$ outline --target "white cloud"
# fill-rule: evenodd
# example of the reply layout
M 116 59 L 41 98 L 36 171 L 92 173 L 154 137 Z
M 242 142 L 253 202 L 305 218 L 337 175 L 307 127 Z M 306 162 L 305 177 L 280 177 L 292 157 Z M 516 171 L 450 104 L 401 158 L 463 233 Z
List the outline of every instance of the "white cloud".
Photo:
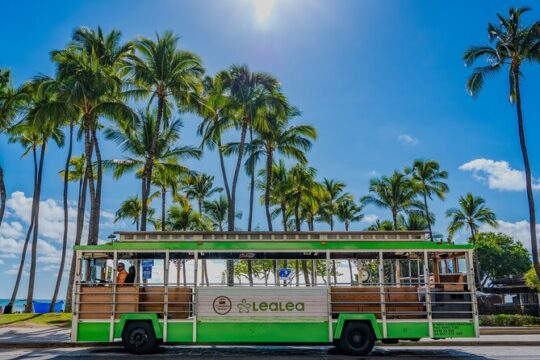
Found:
M 519 241 L 530 251 L 531 250 L 529 222 L 525 220 L 519 221 L 513 223 L 502 220 L 498 220 L 498 227 L 494 228 L 490 226 L 485 224 L 480 226 L 480 232 L 498 232 L 506 234 L 512 237 L 514 240 Z M 540 225 L 537 223 L 537 233 L 540 233 Z
M 407 134 L 402 134 L 398 136 L 397 139 L 402 145 L 413 146 L 417 145 L 419 142 L 418 138 L 413 137 Z
M 377 221 L 379 219 L 377 215 L 373 214 L 366 214 L 362 220 L 362 222 L 369 223 L 373 223 Z
M 514 191 L 520 191 L 525 190 L 525 175 L 523 171 L 513 169 L 507 161 L 498 161 L 481 158 L 479 159 L 475 159 L 460 166 L 459 169 L 463 171 L 472 171 L 474 178 L 481 182 L 486 183 L 490 189 Z M 540 189 L 540 180 L 536 179 L 533 179 L 533 189 Z

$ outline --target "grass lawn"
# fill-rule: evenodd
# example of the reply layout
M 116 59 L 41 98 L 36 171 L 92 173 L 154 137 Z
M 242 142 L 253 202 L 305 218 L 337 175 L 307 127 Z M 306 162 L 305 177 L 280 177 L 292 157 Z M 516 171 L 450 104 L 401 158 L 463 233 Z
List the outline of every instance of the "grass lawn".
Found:
M 4 314 L 0 315 L 0 327 L 5 326 L 48 326 L 65 327 L 69 327 L 71 323 L 71 313 L 49 313 L 45 314 Z

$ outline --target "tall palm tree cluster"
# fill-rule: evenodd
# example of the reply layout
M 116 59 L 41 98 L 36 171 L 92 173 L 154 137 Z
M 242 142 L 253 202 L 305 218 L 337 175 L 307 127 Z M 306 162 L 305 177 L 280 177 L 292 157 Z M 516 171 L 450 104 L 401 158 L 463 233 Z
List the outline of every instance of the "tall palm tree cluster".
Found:
M 347 232 L 352 223 L 362 221 L 364 205 L 372 205 L 389 210 L 392 220 L 378 221 L 368 230 L 423 230 L 429 232 L 432 241 L 435 218 L 429 207 L 434 197 L 443 201 L 449 190 L 445 181 L 449 176 L 436 161 L 418 159 L 409 168 L 370 180 L 369 194 L 356 201 L 343 182 L 328 178 L 319 179 L 316 169 L 309 165 L 307 155 L 317 137 L 316 128 L 299 122 L 300 110 L 288 101 L 277 78 L 268 73 L 253 71 L 246 65 L 233 65 L 213 75 L 207 74 L 200 57 L 179 47 L 178 37 L 167 31 L 152 39 L 143 37 L 124 42 L 119 31 L 103 32 L 101 28 L 91 29 L 82 27 L 76 30 L 66 48 L 50 52 L 56 70 L 53 76 L 39 75 L 18 87 L 14 86 L 9 70 L 0 69 L 0 131 L 8 135 L 11 142 L 23 145 L 23 156 L 31 156 L 33 163 L 33 192 L 31 214 L 10 305 L 15 302 L 28 253 L 30 258 L 26 313 L 31 311 L 35 281 L 41 192 L 46 151 L 52 144 L 67 146 L 64 168 L 60 173 L 63 183 L 64 224 L 60 264 L 50 309 L 57 299 L 64 271 L 68 243 L 82 244 L 84 223 L 88 224 L 85 244 L 98 244 L 104 172 L 109 172 L 116 179 L 131 173 L 140 182 L 133 196 L 122 203 L 114 220 L 130 220 L 138 231 L 159 230 L 236 231 L 243 216 L 238 205 L 238 183 L 244 173 L 250 186 L 245 229 L 253 230 L 255 204 L 260 203 L 264 210 L 265 230 L 274 231 L 278 224 L 283 231 L 315 230 L 317 224 L 324 223 L 333 231 L 339 221 Z M 530 168 L 525 143 L 519 83 L 522 63 L 540 60 L 540 25 L 523 26 L 519 19 L 527 9 L 511 9 L 509 19 L 499 15 L 500 25 L 489 25 L 488 30 L 492 46 L 475 46 L 465 53 L 467 66 L 484 57 L 488 64 L 474 69 L 467 86 L 473 96 L 478 92 L 487 76 L 507 66 L 510 76 L 510 100 L 516 104 L 520 140 L 525 166 L 530 214 L 533 261 L 539 273 Z M 447 211 L 449 240 L 460 228 L 469 230 L 473 242 L 482 223 L 496 226 L 496 217 L 481 198 L 469 194 L 459 199 L 459 207 Z M 186 160 L 200 159 L 206 150 L 218 156 L 222 186 L 216 186 L 214 177 L 186 166 Z M 196 146 L 181 144 L 182 122 L 178 115 L 187 112 L 197 115 L 201 119 L 197 130 L 202 142 Z M 68 212 L 69 186 L 70 182 L 77 183 L 77 213 L 74 239 L 68 239 Z M 103 140 L 114 142 L 122 151 L 121 158 L 111 158 L 101 152 Z M 6 201 L 4 169 L 0 167 L 0 226 L 3 218 Z M 70 311 L 75 260 L 71 259 L 65 310 Z M 227 261 L 227 284 L 234 283 L 234 263 Z M 306 284 L 310 283 L 310 270 L 305 260 L 295 267 L 301 266 Z M 81 140 L 84 152 L 73 155 L 73 145 Z M 159 203 L 158 211 L 153 205 Z
M 41 192 L 46 153 L 52 142 L 59 146 L 67 145 L 65 164 L 60 174 L 64 183 L 63 193 L 64 223 L 61 260 L 51 304 L 56 302 L 65 267 L 68 243 L 82 244 L 85 222 L 88 229 L 84 242 L 91 245 L 98 244 L 104 173 L 109 172 L 115 180 L 131 172 L 140 183 L 135 195 L 122 203 L 114 220 L 130 219 L 138 231 L 146 231 L 151 223 L 156 230 L 221 230 L 234 231 L 241 216 L 237 202 L 238 183 L 244 169 L 251 184 L 248 229 L 252 228 L 254 206 L 258 182 L 264 182 L 264 200 L 269 230 L 272 230 L 273 169 L 278 158 L 287 158 L 305 168 L 307 161 L 306 155 L 318 134 L 312 126 L 298 123 L 300 111 L 289 103 L 278 80 L 268 73 L 251 71 L 247 65 L 233 65 L 213 76 L 206 74 L 202 61 L 196 54 L 179 48 L 177 37 L 171 32 L 165 32 L 152 39 L 141 37 L 124 43 L 119 31 L 104 32 L 100 29 L 78 28 L 64 49 L 52 51 L 50 55 L 56 70 L 53 76 L 40 75 L 18 87 L 14 87 L 9 69 L 0 71 L 0 128 L 12 142 L 21 144 L 24 149 L 23 156 L 32 156 L 34 187 L 30 221 L 23 247 L 19 269 L 10 305 L 16 300 L 27 255 L 30 259 L 29 284 L 25 311 L 31 312 L 35 281 Z M 223 187 L 214 186 L 214 177 L 188 168 L 185 164 L 186 159 L 199 159 L 205 149 L 217 150 L 223 181 Z M 187 111 L 202 118 L 198 132 L 203 141 L 197 146 L 181 145 L 182 122 L 178 115 Z M 71 182 L 78 184 L 75 239 L 68 239 L 69 186 Z M 123 152 L 122 158 L 109 158 L 101 150 L 103 141 L 113 141 Z M 4 169 L 0 168 L 0 225 L 3 218 L 6 201 Z M 69 311 L 74 262 L 72 258 L 66 301 Z M 73 154 L 74 143 L 81 140 L 84 150 L 82 154 Z M 151 207 L 158 198 L 160 202 L 160 212 Z M 239 140 L 222 143 L 222 136 Z M 213 195 L 224 192 L 218 199 Z M 232 273 L 233 264 L 227 264 Z M 235 165 L 228 170 L 227 164 Z

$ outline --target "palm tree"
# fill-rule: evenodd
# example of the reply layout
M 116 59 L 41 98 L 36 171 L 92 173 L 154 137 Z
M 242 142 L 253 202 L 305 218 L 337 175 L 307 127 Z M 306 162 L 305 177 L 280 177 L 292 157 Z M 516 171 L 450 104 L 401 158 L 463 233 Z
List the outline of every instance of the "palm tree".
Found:
M 471 236 L 470 241 L 474 244 L 478 233 L 480 224 L 487 224 L 493 227 L 497 227 L 498 224 L 495 213 L 485 205 L 485 199 L 475 196 L 468 192 L 465 197 L 461 196 L 458 201 L 459 205 L 459 208 L 452 208 L 446 211 L 446 216 L 452 219 L 448 227 L 448 239 L 450 241 L 455 233 L 467 226 Z M 478 286 L 483 286 L 479 275 L 481 274 L 478 260 L 476 252 L 474 258 L 476 275 Z
M 369 231 L 390 231 L 394 230 L 394 224 L 393 222 L 389 220 L 385 220 L 381 221 L 377 219 L 374 224 L 370 225 L 367 229 Z
M 235 121 L 235 125 L 240 128 L 240 139 L 238 149 L 238 153 L 231 188 L 231 193 L 229 204 L 227 227 L 228 231 L 234 231 L 235 227 L 236 199 L 236 192 L 241 165 L 243 160 L 247 131 L 250 128 L 262 128 L 265 120 L 260 114 L 264 111 L 272 109 L 277 110 L 285 108 L 284 99 L 273 96 L 280 88 L 279 82 L 272 76 L 265 73 L 253 72 L 245 65 L 241 66 L 233 65 L 229 70 L 223 73 L 223 84 L 225 89 L 229 94 L 229 98 L 227 110 L 229 114 L 236 114 L 231 120 Z M 234 263 L 230 259 L 227 263 L 227 284 L 231 287 L 234 283 Z
M 234 217 L 235 211 L 236 189 L 240 170 L 242 163 L 246 141 L 247 130 L 251 127 L 255 129 L 261 129 L 267 127 L 265 124 L 266 118 L 262 116 L 263 112 L 272 111 L 283 111 L 286 106 L 286 102 L 283 96 L 275 96 L 279 91 L 280 85 L 276 78 L 266 73 L 253 72 L 245 65 L 241 66 L 233 65 L 224 75 L 223 81 L 225 88 L 230 94 L 229 108 L 234 109 L 238 114 L 239 119 L 234 119 L 239 123 L 240 133 L 236 164 L 231 189 L 231 198 L 229 203 L 228 224 L 228 231 L 234 231 Z M 233 263 L 228 263 L 227 280 L 230 285 L 234 282 L 233 270 L 234 271 Z
M 201 78 L 204 71 L 201 59 L 193 53 L 177 49 L 178 37 L 168 30 L 161 35 L 157 35 L 156 41 L 146 38 L 140 38 L 135 41 L 135 47 L 138 55 L 132 57 L 132 72 L 137 85 L 150 94 L 149 106 L 153 101 L 157 99 L 157 111 L 152 138 L 142 174 L 142 195 L 143 207 L 141 217 L 141 230 L 145 232 L 147 215 L 146 200 L 150 193 L 150 188 L 155 157 L 157 153 L 158 139 L 162 124 L 167 128 L 167 115 L 171 113 L 173 99 L 182 110 L 195 108 L 194 103 L 202 89 Z
M 290 194 L 290 188 L 292 184 L 288 171 L 283 160 L 281 158 L 278 163 L 273 163 L 272 168 L 272 182 L 271 180 L 272 187 L 270 193 L 270 204 L 278 206 L 277 212 L 281 214 L 282 220 L 283 231 L 289 231 L 289 218 L 292 201 Z M 261 181 L 258 186 L 263 189 L 264 193 L 266 194 L 267 181 Z M 266 179 L 265 171 L 263 168 L 260 175 Z
M 177 195 L 177 185 L 181 178 L 187 174 L 178 171 L 178 164 L 177 160 L 173 158 L 174 159 L 168 159 L 164 164 L 160 163 L 155 164 L 155 169 L 152 175 L 152 185 L 156 186 L 160 189 L 159 193 L 161 197 L 161 217 L 160 230 L 164 232 L 164 228 L 166 220 L 166 203 L 167 193 L 170 188 L 172 190 L 173 198 Z
M 190 230 L 197 231 L 211 231 L 211 225 L 203 218 L 201 214 L 197 212 L 192 210 L 191 206 L 175 206 L 170 207 L 168 211 L 167 220 L 167 228 L 174 231 L 186 231 Z
M 221 232 L 224 231 L 225 227 L 227 223 L 228 215 L 227 213 L 228 209 L 228 202 L 226 196 L 221 195 L 218 199 L 204 202 L 204 215 L 212 222 L 214 229 Z M 238 220 L 242 217 L 242 213 L 238 211 L 235 216 Z
M 433 241 L 433 236 L 431 227 L 432 223 L 429 216 L 428 199 L 432 199 L 432 195 L 436 195 L 440 200 L 444 200 L 445 197 L 449 190 L 447 184 L 442 181 L 448 178 L 448 174 L 447 171 L 441 170 L 438 162 L 434 160 L 426 160 L 418 159 L 414 161 L 412 170 L 406 169 L 406 172 L 411 172 L 414 184 L 423 197 L 423 205 L 425 212 L 424 214 L 431 241 Z
M 31 212 L 29 225 L 24 242 L 18 271 L 13 291 L 10 300 L 6 306 L 4 312 L 8 314 L 11 313 L 13 305 L 17 296 L 23 271 L 29 242 L 33 232 L 36 195 L 37 188 L 38 166 L 38 156 L 37 154 L 41 139 L 37 132 L 31 130 L 27 124 L 19 125 L 15 128 L 10 130 L 11 136 L 9 140 L 11 143 L 18 142 L 25 148 L 22 157 L 28 155 L 31 151 L 33 160 L 33 180 L 34 180 Z
M 199 173 L 188 176 L 184 179 L 184 192 L 188 199 L 192 199 L 196 200 L 198 207 L 199 213 L 203 214 L 203 206 L 205 199 L 217 193 L 221 193 L 223 190 L 221 187 L 213 187 L 214 177 L 203 173 Z
M 246 165 L 251 166 L 262 156 L 266 158 L 264 175 L 266 182 L 264 188 L 264 200 L 265 210 L 269 231 L 273 231 L 272 222 L 272 216 L 270 211 L 274 162 L 274 156 L 278 154 L 295 160 L 302 164 L 308 163 L 305 154 L 312 146 L 312 140 L 317 139 L 317 132 L 315 128 L 309 125 L 290 125 L 291 120 L 300 114 L 297 108 L 287 107 L 285 111 L 271 111 L 263 115 L 268 119 L 265 123 L 266 127 L 261 128 L 256 130 L 258 134 L 258 138 L 250 143 L 251 149 Z
M 364 204 L 355 204 L 353 196 L 347 193 L 340 197 L 337 201 L 336 212 L 337 217 L 340 221 L 344 223 L 345 229 L 347 231 L 349 231 L 349 227 L 352 222 L 357 222 L 362 220 L 364 216 L 362 212 Z M 347 259 L 349 270 L 351 285 L 353 284 L 353 273 L 351 259 Z M 334 280 L 337 284 L 336 271 L 335 260 L 333 264 Z
M 326 197 L 322 206 L 321 211 L 321 218 L 329 224 L 331 232 L 334 230 L 334 216 L 337 211 L 338 202 L 342 199 L 342 193 L 345 187 L 345 183 L 331 179 L 324 178 L 323 182 L 322 184 L 326 192 Z
M 64 135 L 60 129 L 62 123 L 65 123 L 65 119 L 61 109 L 55 106 L 57 102 L 57 93 L 52 87 L 48 86 L 47 80 L 39 79 L 29 84 L 30 94 L 30 100 L 24 111 L 23 117 L 20 123 L 11 129 L 13 136 L 12 141 L 18 141 L 27 147 L 25 154 L 30 151 L 34 152 L 39 145 L 39 159 L 37 167 L 31 217 L 33 220 L 32 239 L 31 258 L 27 298 L 25 308 L 25 312 L 32 312 L 32 305 L 36 271 L 38 237 L 39 229 L 39 214 L 43 172 L 44 158 L 48 142 L 51 138 L 57 145 L 62 146 L 64 142 Z M 24 266 L 23 261 L 20 265 Z
M 224 231 L 224 227 L 227 221 L 228 202 L 226 197 L 222 195 L 217 200 L 209 201 L 204 201 L 204 210 L 207 217 L 211 220 L 215 230 Z
M 458 201 L 459 205 L 459 208 L 452 208 L 446 211 L 446 216 L 452 219 L 448 227 L 449 237 L 452 238 L 455 233 L 463 228 L 468 227 L 472 241 L 474 241 L 478 232 L 480 224 L 487 224 L 493 227 L 497 227 L 498 225 L 495 213 L 485 205 L 485 200 L 480 197 L 474 196 L 470 193 L 467 193 L 465 197 L 461 196 Z
M 12 87 L 10 70 L 2 69 L 0 67 L 0 132 L 8 129 L 13 119 L 17 114 L 27 97 L 27 93 L 24 86 L 16 89 Z M 7 195 L 4 180 L 4 174 L 2 166 L 0 164 L 0 226 L 1 226 L 5 210 Z
M 76 232 L 74 244 L 75 246 L 80 245 L 84 222 L 87 186 L 85 171 L 86 167 L 84 153 L 77 157 L 71 157 L 67 174 L 68 181 L 78 183 L 78 199 L 76 225 Z M 75 272 L 76 258 L 75 252 L 73 251 L 66 293 L 65 312 L 70 313 L 72 306 L 73 284 Z M 60 176 L 65 177 L 65 170 L 60 172 Z
M 98 139 L 99 119 L 102 115 L 114 119 L 122 118 L 126 119 L 133 118 L 133 112 L 124 102 L 125 93 L 123 93 L 126 58 L 132 51 L 131 43 L 124 44 L 120 42 L 121 35 L 120 31 L 113 31 L 105 36 L 102 29 L 98 27 L 97 31 L 82 27 L 74 32 L 71 43 L 66 49 L 52 52 L 53 61 L 57 63 L 57 79 L 61 87 L 58 91 L 64 95 L 66 101 L 80 117 L 76 122 L 81 124 L 84 141 L 84 152 L 86 160 L 86 173 L 90 195 L 90 212 L 88 238 L 88 244 L 95 245 L 98 239 L 102 184 L 102 165 L 101 152 Z M 96 172 L 95 176 L 92 161 L 94 153 L 96 157 Z
M 473 46 L 465 52 L 464 59 L 467 66 L 473 65 L 480 58 L 485 59 L 485 64 L 474 69 L 467 83 L 467 89 L 472 96 L 476 96 L 483 86 L 485 78 L 498 72 L 508 66 L 509 96 L 510 102 L 516 104 L 516 108 L 520 145 L 525 169 L 526 187 L 529 211 L 529 223 L 531 239 L 531 248 L 534 267 L 538 277 L 540 277 L 540 265 L 538 251 L 536 228 L 536 218 L 532 185 L 532 178 L 525 136 L 522 108 L 520 81 L 522 74 L 521 65 L 525 63 L 540 63 L 540 20 L 529 26 L 523 24 L 521 19 L 522 15 L 531 9 L 524 7 L 516 9 L 511 7 L 507 18 L 500 14 L 496 14 L 500 23 L 496 25 L 489 23 L 487 29 L 491 45 L 485 46 Z
M 139 231 L 140 223 L 140 219 L 142 211 L 142 200 L 136 195 L 130 198 L 129 198 L 121 203 L 120 208 L 116 211 L 114 221 L 115 223 L 120 220 L 126 219 L 133 220 L 132 224 L 136 224 L 136 231 Z M 150 216 L 150 219 L 153 212 L 154 212 L 152 208 L 148 207 Z M 148 201 L 151 202 L 154 197 L 159 194 L 155 193 L 154 196 L 151 196 Z
M 355 203 L 352 195 L 347 193 L 340 197 L 340 198 L 337 202 L 336 213 L 337 219 L 343 223 L 346 231 L 349 231 L 349 227 L 352 222 L 356 222 L 360 221 L 364 218 L 364 214 L 362 213 L 364 205 Z
M 432 223 L 433 215 L 432 213 L 429 213 L 428 218 L 431 220 L 426 220 L 426 214 L 422 211 L 415 210 L 406 212 L 406 217 L 402 215 L 399 216 L 398 222 L 403 230 L 414 231 L 424 231 L 429 229 L 429 223 Z
M 302 164 L 297 164 L 292 167 L 289 173 L 291 185 L 290 184 L 289 194 L 293 199 L 295 227 L 295 231 L 301 231 L 301 213 L 300 213 L 302 201 L 306 202 L 306 198 L 310 200 L 313 194 L 311 191 L 319 185 L 315 182 L 316 168 L 306 166 Z M 302 271 L 304 274 L 304 279 L 307 286 L 310 285 L 309 273 L 306 260 L 302 260 L 301 263 L 302 267 Z
M 124 121 L 118 121 L 112 126 L 105 130 L 105 137 L 117 143 L 124 153 L 131 155 L 123 159 L 103 160 L 104 167 L 113 171 L 113 178 L 119 178 L 128 171 L 135 171 L 137 176 L 142 178 L 141 186 L 146 187 L 146 181 L 143 177 L 144 170 L 153 143 L 156 119 L 156 115 L 141 111 L 134 122 Z M 189 169 L 177 161 L 191 158 L 198 159 L 201 154 L 201 149 L 191 146 L 177 146 L 180 139 L 180 131 L 183 125 L 180 120 L 168 121 L 160 132 L 153 157 L 153 167 L 160 173 L 167 172 L 171 176 L 191 173 Z M 149 203 L 141 208 L 140 227 L 142 232 L 143 210 L 148 208 Z M 161 187 L 163 197 L 163 186 L 156 184 Z M 162 219 L 161 227 L 165 226 Z M 164 205 L 162 196 L 162 211 Z
M 202 116 L 203 120 L 200 124 L 197 131 L 202 138 L 202 147 L 206 146 L 210 150 L 217 148 L 220 165 L 227 201 L 229 204 L 231 197 L 230 187 L 225 166 L 222 141 L 222 134 L 234 125 L 231 112 L 229 97 L 223 83 L 223 78 L 227 76 L 226 71 L 221 71 L 214 77 L 206 76 L 203 81 L 203 91 L 201 97 L 200 107 L 198 113 Z
M 391 177 L 383 176 L 378 178 L 371 179 L 369 190 L 374 195 L 366 195 L 360 200 L 366 204 L 372 204 L 378 207 L 389 209 L 392 215 L 393 225 L 394 230 L 398 230 L 398 216 L 401 211 L 405 211 L 414 207 L 420 206 L 415 200 L 417 193 L 411 180 L 405 174 L 395 171 Z

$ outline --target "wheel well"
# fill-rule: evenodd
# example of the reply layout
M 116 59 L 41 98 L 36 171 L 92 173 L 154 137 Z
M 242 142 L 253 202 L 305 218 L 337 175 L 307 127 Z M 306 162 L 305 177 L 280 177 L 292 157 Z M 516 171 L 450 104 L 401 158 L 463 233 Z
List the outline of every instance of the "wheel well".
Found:
M 367 320 L 356 320 L 350 319 L 352 320 L 346 320 L 344 323 L 343 329 L 344 329 L 349 325 L 347 324 L 356 323 L 362 323 L 366 324 L 370 328 L 374 335 L 375 335 L 375 333 L 371 321 Z
M 153 324 L 151 320 L 137 320 L 135 319 L 131 320 L 126 320 L 122 330 L 122 338 L 128 326 L 129 325 L 133 323 L 147 323 L 152 329 L 153 332 L 154 330 L 154 335 L 157 339 L 158 334 L 155 332 Z
M 381 330 L 374 314 L 340 314 L 337 322 L 334 329 L 334 339 L 340 339 L 341 335 L 347 324 L 352 323 L 363 323 L 367 324 L 373 333 L 376 339 L 381 339 L 382 337 Z

